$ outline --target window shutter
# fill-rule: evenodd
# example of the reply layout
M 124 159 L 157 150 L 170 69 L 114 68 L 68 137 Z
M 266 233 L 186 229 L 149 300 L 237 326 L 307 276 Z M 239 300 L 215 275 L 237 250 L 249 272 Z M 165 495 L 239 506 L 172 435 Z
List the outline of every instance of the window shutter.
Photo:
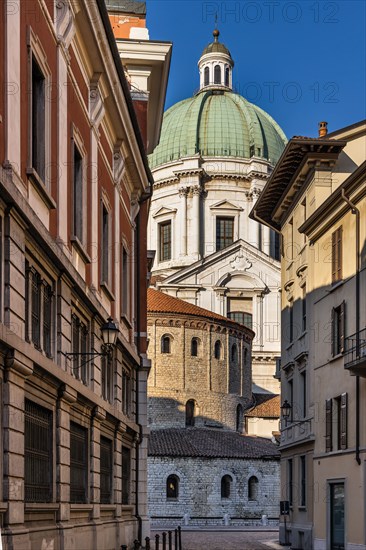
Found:
M 332 267 L 332 282 L 335 282 L 337 279 L 337 257 L 336 259 L 337 253 L 337 232 L 333 232 L 332 235 L 331 255 Z
M 340 436 L 341 444 L 341 449 L 343 450 L 347 449 L 347 401 L 348 401 L 347 397 L 347 393 L 343 393 L 341 396 L 341 411 L 340 428 L 341 432 Z
M 326 399 L 326 452 L 328 452 L 332 451 L 332 420 L 333 422 L 332 413 L 332 399 L 328 399 L 327 401 Z
M 337 233 L 337 267 L 336 265 L 337 271 L 337 280 L 341 281 L 342 277 L 342 226 L 338 228 Z
M 335 334 L 336 330 L 335 323 L 335 308 L 332 308 L 331 313 L 331 353 L 333 357 L 335 354 L 335 343 L 336 345 L 335 338 Z
M 345 301 L 343 301 L 340 306 L 340 333 L 339 337 L 340 341 L 340 349 L 341 353 L 344 353 L 345 332 Z

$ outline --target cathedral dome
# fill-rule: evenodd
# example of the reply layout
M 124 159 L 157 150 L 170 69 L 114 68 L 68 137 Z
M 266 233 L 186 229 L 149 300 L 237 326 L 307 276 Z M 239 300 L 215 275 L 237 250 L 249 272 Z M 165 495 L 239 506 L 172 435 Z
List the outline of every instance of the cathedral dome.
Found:
M 269 160 L 273 165 L 277 162 L 287 142 L 286 136 L 270 115 L 238 94 L 210 86 L 203 89 L 193 97 L 179 102 L 165 112 L 160 141 L 150 158 L 151 169 L 187 157 L 199 154 L 203 157 L 229 157 L 249 159 L 254 156 Z

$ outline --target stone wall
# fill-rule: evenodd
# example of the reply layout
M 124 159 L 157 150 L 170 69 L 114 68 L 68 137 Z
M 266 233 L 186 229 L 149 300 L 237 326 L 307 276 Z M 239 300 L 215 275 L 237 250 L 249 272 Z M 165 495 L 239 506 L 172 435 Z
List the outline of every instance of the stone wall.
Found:
M 153 526 L 182 524 L 186 521 L 190 525 L 219 525 L 229 521 L 231 525 L 259 524 L 264 514 L 271 520 L 278 520 L 279 514 L 280 486 L 280 478 L 279 461 L 275 460 L 245 459 L 223 459 L 148 457 L 149 511 Z M 166 483 L 169 475 L 176 475 L 179 479 L 179 498 L 175 500 L 167 499 L 166 492 Z M 232 476 L 231 494 L 229 498 L 221 499 L 221 480 L 224 475 Z M 248 500 L 248 482 L 251 476 L 255 476 L 258 480 L 257 500 Z
M 236 411 L 238 404 L 245 408 L 251 400 L 251 342 L 244 331 L 230 329 L 229 322 L 225 328 L 225 320 L 222 325 L 189 320 L 185 318 L 163 319 L 150 314 L 148 332 L 150 341 L 148 353 L 152 363 L 152 368 L 148 382 L 148 391 L 149 399 L 148 410 L 150 426 L 167 427 L 185 427 L 185 407 L 188 400 L 194 400 L 196 404 L 195 417 L 195 426 L 222 426 L 229 429 L 236 429 Z M 170 353 L 162 353 L 161 344 L 163 336 L 168 336 L 171 342 Z M 191 344 L 193 337 L 198 339 L 198 356 L 191 356 Z M 221 342 L 221 354 L 219 359 L 215 358 L 214 348 L 217 341 Z M 233 354 L 233 346 L 237 347 Z

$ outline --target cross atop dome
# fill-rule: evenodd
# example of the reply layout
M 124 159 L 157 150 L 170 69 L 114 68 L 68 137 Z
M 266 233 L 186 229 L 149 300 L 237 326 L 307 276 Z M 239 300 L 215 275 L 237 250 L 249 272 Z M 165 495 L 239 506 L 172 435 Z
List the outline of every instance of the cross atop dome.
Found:
M 219 41 L 220 32 L 216 27 L 213 33 L 214 41 L 206 46 L 198 63 L 200 74 L 200 91 L 210 89 L 217 89 L 232 90 L 232 71 L 234 66 L 234 62 L 229 51 L 226 46 Z

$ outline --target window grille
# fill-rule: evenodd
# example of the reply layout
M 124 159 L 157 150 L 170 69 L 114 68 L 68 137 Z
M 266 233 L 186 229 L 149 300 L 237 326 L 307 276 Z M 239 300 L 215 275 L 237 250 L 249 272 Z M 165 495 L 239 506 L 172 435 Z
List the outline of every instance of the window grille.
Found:
M 43 348 L 46 354 L 50 357 L 51 355 L 51 341 L 52 335 L 51 331 L 52 323 L 52 290 L 49 284 L 45 283 L 43 285 Z
M 81 380 L 84 384 L 88 384 L 89 370 L 89 364 L 85 355 L 80 354 L 87 354 L 89 350 L 89 332 L 88 327 L 76 314 L 72 314 L 72 353 L 79 354 L 72 357 L 72 366 L 73 374 L 77 379 Z
M 40 277 L 37 272 L 32 270 L 31 275 L 31 325 L 32 329 L 31 340 L 34 344 L 36 348 L 40 349 L 40 311 L 41 307 Z
M 52 412 L 26 399 L 25 404 L 25 447 L 24 451 L 25 469 L 25 502 L 52 502 L 52 496 Z
M 130 480 L 131 458 L 131 450 L 125 447 L 122 447 L 122 505 L 128 505 L 130 501 Z
M 112 490 L 113 468 L 113 452 L 112 441 L 104 437 L 101 437 L 100 444 L 100 502 L 103 504 L 109 504 L 112 499 Z
M 128 416 L 130 414 L 131 410 L 131 378 L 130 374 L 126 371 L 124 370 L 122 374 L 122 412 Z
M 113 388 L 114 366 L 114 360 L 113 356 L 108 355 L 102 357 L 101 364 L 101 376 L 102 396 L 106 401 L 113 402 Z
M 88 433 L 87 429 L 82 427 L 72 422 L 70 424 L 70 503 L 83 503 L 87 502 L 87 466 L 88 468 L 87 453 Z

